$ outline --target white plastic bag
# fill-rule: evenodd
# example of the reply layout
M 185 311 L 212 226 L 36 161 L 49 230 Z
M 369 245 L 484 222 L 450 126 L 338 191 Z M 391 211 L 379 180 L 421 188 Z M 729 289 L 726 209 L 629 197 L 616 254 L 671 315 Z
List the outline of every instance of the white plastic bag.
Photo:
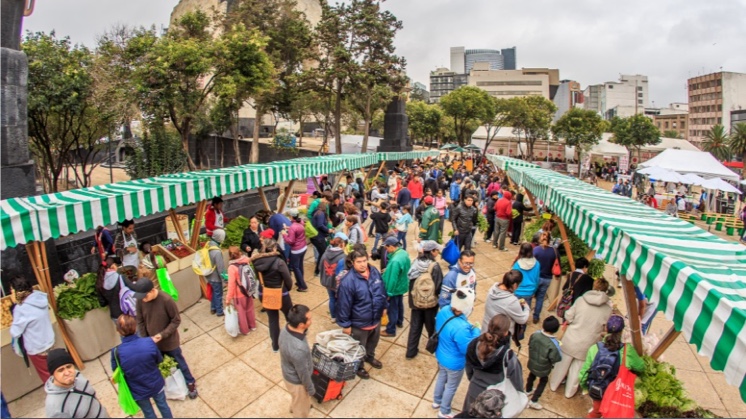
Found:
M 240 331 L 237 310 L 232 306 L 227 306 L 224 311 L 225 317 L 225 328 L 227 333 L 232 337 L 237 337 Z
M 165 386 L 166 398 L 172 400 L 185 400 L 188 394 L 188 388 L 181 370 L 173 367 L 171 376 L 165 378 Z
M 499 389 L 505 396 L 505 401 L 506 403 L 502 410 L 502 417 L 507 418 L 514 418 L 521 414 L 527 406 L 529 401 L 527 394 L 524 392 L 522 387 L 516 388 L 508 375 L 509 367 L 508 353 L 503 358 L 503 364 L 504 378 L 502 382 L 490 386 L 486 389 Z M 513 362 L 517 362 L 517 358 L 513 358 Z

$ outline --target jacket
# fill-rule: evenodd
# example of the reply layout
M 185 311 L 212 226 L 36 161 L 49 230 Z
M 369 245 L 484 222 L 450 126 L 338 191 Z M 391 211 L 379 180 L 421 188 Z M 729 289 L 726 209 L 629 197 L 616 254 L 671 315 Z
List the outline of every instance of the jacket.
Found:
M 165 388 L 165 381 L 159 370 L 158 366 L 163 360 L 163 356 L 151 338 L 145 338 L 131 335 L 122 338 L 122 343 L 111 351 L 111 362 L 112 372 L 116 369 L 115 351 L 127 383 L 134 399 L 138 401 L 146 400 L 155 396 Z
M 440 233 L 440 215 L 437 209 L 432 206 L 428 206 L 426 210 L 424 211 L 420 225 L 419 234 L 419 238 L 426 240 L 432 240 L 437 241 Z
M 399 247 L 395 252 L 389 255 L 385 271 L 383 274 L 383 280 L 388 296 L 400 296 L 407 293 L 409 281 L 407 276 L 410 269 L 411 265 L 407 252 Z
M 57 386 L 53 381 L 53 377 L 49 377 L 44 386 L 44 389 L 47 394 L 45 402 L 46 417 L 50 418 L 57 417 L 84 418 L 109 418 L 107 410 L 99 401 L 96 397 L 96 391 L 85 377 L 79 372 L 77 372 L 73 387 L 68 389 Z
M 543 246 L 538 246 L 533 250 L 534 256 L 538 261 L 540 266 L 540 278 L 553 278 L 552 270 L 554 262 L 557 257 L 557 252 L 555 248 L 551 246 L 547 246 L 545 249 Z
M 268 253 L 263 253 L 255 254 L 251 259 L 258 277 L 261 272 L 264 284 L 263 286 L 267 288 L 283 288 L 283 295 L 287 294 L 292 288 L 292 281 L 288 267 L 286 263 L 280 256 L 279 252 L 272 252 Z
M 409 285 L 408 301 L 409 307 L 413 310 L 419 310 L 414 305 L 412 298 L 412 291 L 415 281 L 420 275 L 428 270 L 431 264 L 436 264 L 432 271 L 432 278 L 434 285 L 434 291 L 438 296 L 441 291 L 443 280 L 443 274 L 441 266 L 438 262 L 416 258 L 412 261 L 410 269 L 408 273 Z
M 583 273 L 576 270 L 570 274 L 568 280 L 561 289 L 566 290 L 570 285 L 571 281 L 573 282 L 572 291 L 572 301 L 571 305 L 574 305 L 577 300 L 581 297 L 587 292 L 593 289 L 594 279 L 588 275 Z
M 379 272 L 375 267 L 368 265 L 369 275 L 367 280 L 358 272 L 352 269 L 343 277 L 337 290 L 337 323 L 341 328 L 353 327 L 361 329 L 379 324 L 384 310 L 388 307 L 387 294 Z
M 517 356 L 514 352 L 510 351 L 510 339 L 505 339 L 483 362 L 478 355 L 479 339 L 475 338 L 469 344 L 466 355 L 465 371 L 470 383 L 467 393 L 469 398 L 475 399 L 482 392 L 492 385 L 503 382 L 504 379 L 510 379 L 513 386 L 517 389 L 522 389 L 524 385 L 522 368 Z M 504 371 L 504 363 L 507 356 L 508 371 Z
M 318 237 L 325 239 L 329 236 L 330 232 L 328 225 L 329 221 L 325 212 L 317 210 L 313 215 L 311 221 L 312 226 L 316 229 L 318 233 Z M 305 239 L 305 233 L 304 236 Z
M 375 212 L 370 215 L 370 219 L 371 219 L 375 227 L 375 234 L 386 234 L 389 229 L 389 224 L 391 221 L 391 215 L 387 212 Z
M 227 292 L 225 298 L 226 302 L 231 302 L 235 298 L 247 298 L 241 292 L 238 286 L 242 279 L 238 265 L 247 264 L 251 264 L 249 257 L 243 256 L 238 259 L 232 260 L 229 262 L 228 271 L 227 269 L 228 277 Z
M 430 189 L 430 190 L 434 196 L 437 193 L 438 189 L 438 184 L 436 179 L 431 177 L 426 180 L 424 186 L 425 189 Z
M 455 316 L 450 305 L 443 306 L 436 316 L 435 329 L 439 334 L 439 340 L 435 355 L 439 365 L 451 370 L 461 370 L 465 368 L 465 364 L 467 349 L 472 340 L 478 337 L 480 333 L 479 329 L 470 324 L 465 314 L 461 314 L 446 324 L 447 320 Z
M 409 181 L 406 188 L 410 191 L 412 199 L 422 199 L 424 192 L 424 187 L 423 182 L 417 181 L 413 180 Z
M 268 222 L 269 226 L 275 233 L 273 237 L 276 240 L 278 240 L 280 232 L 284 229 L 285 226 L 291 226 L 291 221 L 287 217 L 282 214 L 275 214 L 269 217 Z
M 175 302 L 171 296 L 162 291 L 159 291 L 157 297 L 153 300 L 146 302 L 142 300 L 137 300 L 136 306 L 138 329 L 143 337 L 152 337 L 160 333 L 162 338 L 157 344 L 158 349 L 164 352 L 174 350 L 180 346 L 180 341 L 178 328 L 181 323 L 180 314 Z
M 210 240 L 209 245 L 211 248 L 209 251 L 209 255 L 212 265 L 214 268 L 213 272 L 204 277 L 209 282 L 222 282 L 221 274 L 225 272 L 225 266 L 222 252 L 219 247 L 214 241 Z M 214 246 L 217 248 L 212 248 Z
M 440 197 L 435 196 L 434 198 L 434 202 L 433 204 L 439 214 L 439 216 L 443 216 L 445 215 L 445 211 L 448 205 L 445 197 Z
M 281 369 L 284 380 L 292 384 L 299 385 L 303 385 L 309 395 L 315 395 L 315 387 L 312 378 L 314 367 L 311 352 L 307 341 L 304 334 L 301 340 L 298 333 L 288 331 L 287 324 L 280 332 L 278 343 L 280 350 Z
M 349 243 L 356 244 L 364 244 L 362 226 L 358 223 L 349 228 L 349 232 L 348 236 L 349 240 Z
M 215 209 L 211 204 L 205 214 L 204 220 L 205 222 L 206 234 L 211 237 L 214 230 L 223 228 L 227 222 L 223 212 Z M 218 213 L 224 217 L 222 226 L 216 224 Z
M 540 265 L 535 258 L 527 259 L 529 258 L 521 258 L 515 262 L 512 268 L 520 271 L 523 275 L 523 279 L 521 283 L 514 293 L 517 298 L 528 298 L 534 295 L 540 283 Z
M 645 364 L 642 358 L 637 353 L 632 344 L 627 343 L 626 358 L 625 360 L 627 368 L 632 371 L 639 374 L 645 370 Z M 586 356 L 584 365 L 581 368 L 579 375 L 579 380 L 581 388 L 588 391 L 587 381 L 590 368 L 598 352 L 598 344 L 593 344 L 589 349 Z M 620 359 L 624 351 L 623 347 L 619 349 Z
M 121 288 L 121 284 L 119 282 L 120 274 L 115 270 L 107 270 L 104 277 L 103 292 L 96 288 L 98 298 L 100 306 L 109 308 L 110 318 L 117 319 L 122 314 L 119 297 L 119 292 Z
M 501 289 L 499 283 L 495 283 L 490 289 L 487 296 L 485 304 L 485 313 L 481 325 L 481 329 L 487 331 L 489 323 L 494 316 L 498 314 L 504 314 L 510 318 L 511 324 L 509 330 L 513 330 L 516 323 L 522 325 L 527 323 L 531 311 L 530 308 L 521 305 L 517 297 L 512 292 Z
M 495 213 L 497 218 L 509 220 L 513 219 L 512 218 L 512 205 L 511 198 L 512 196 L 509 191 L 505 191 L 502 198 L 498 199 L 498 200 L 494 206 Z
M 455 202 L 459 200 L 460 194 L 460 188 L 461 190 L 460 184 L 455 181 L 455 178 L 454 180 L 450 186 L 450 199 Z
M 479 212 L 475 204 L 467 208 L 462 202 L 451 212 L 451 220 L 453 225 L 453 229 L 458 231 L 461 234 L 467 234 L 471 233 L 472 228 L 477 225 Z
M 257 232 L 253 232 L 250 228 L 245 229 L 243 233 L 241 244 L 241 250 L 245 253 L 248 246 L 252 251 L 246 253 L 250 256 L 252 255 L 254 251 L 261 249 L 261 239 L 258 235 L 265 229 L 260 225 Z
M 490 195 L 486 200 L 487 215 L 488 220 L 493 219 L 494 219 L 496 212 L 495 205 L 496 207 L 497 200 L 493 199 Z
M 569 324 L 562 338 L 562 350 L 563 354 L 579 360 L 585 359 L 588 349 L 600 340 L 604 332 L 604 327 L 612 312 L 607 294 L 601 291 L 591 290 L 579 298 L 565 314 L 565 319 Z
M 450 267 L 449 271 L 444 278 L 439 299 L 439 306 L 443 307 L 450 304 L 452 295 L 456 290 L 458 288 L 465 287 L 469 287 L 476 292 L 476 286 L 477 276 L 473 267 L 469 273 L 464 272 L 457 263 Z
M 320 277 L 320 281 L 321 285 L 332 291 L 336 290 L 336 272 L 340 263 L 344 264 L 345 254 L 342 248 L 331 246 L 329 245 L 321 257 L 319 265 Z
M 301 251 L 307 247 L 305 232 L 305 228 L 303 223 L 298 221 L 293 221 L 287 232 L 284 236 L 285 243 L 290 246 L 291 251 Z
M 400 189 L 397 195 L 396 200 L 397 204 L 401 207 L 403 206 L 410 205 L 410 204 L 412 200 L 411 192 L 406 188 L 401 188 L 403 189 Z
M 13 321 L 10 329 L 10 333 L 13 338 L 23 337 L 24 348 L 29 355 L 36 355 L 44 352 L 48 350 L 54 345 L 55 337 L 50 318 L 49 308 L 47 294 L 40 291 L 33 291 L 22 303 L 15 306 L 13 310 Z
M 561 361 L 562 357 L 556 337 L 548 336 L 542 331 L 537 331 L 532 334 L 529 340 L 529 350 L 528 369 L 537 377 L 548 377 L 554 365 Z

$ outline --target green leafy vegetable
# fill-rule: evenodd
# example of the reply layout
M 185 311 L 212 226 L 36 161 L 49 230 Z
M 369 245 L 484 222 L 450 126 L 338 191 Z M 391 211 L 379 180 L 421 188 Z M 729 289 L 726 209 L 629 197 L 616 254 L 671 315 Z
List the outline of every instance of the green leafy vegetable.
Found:
M 243 235 L 244 230 L 248 228 L 250 223 L 248 219 L 242 216 L 238 216 L 225 226 L 226 238 L 224 242 L 221 245 L 222 248 L 226 249 L 231 246 L 240 246 Z
M 479 232 L 483 233 L 487 231 L 489 225 L 485 215 L 480 212 L 478 216 L 478 220 L 477 225 Z
M 88 273 L 83 275 L 73 283 L 73 285 L 62 284 L 55 287 L 54 291 L 57 298 L 58 314 L 61 319 L 70 320 L 77 318 L 83 318 L 88 311 L 101 307 L 98 298 L 97 292 L 95 286 L 97 279 L 97 275 L 93 273 Z
M 158 365 L 161 375 L 165 378 L 169 377 L 173 368 L 177 368 L 177 364 L 175 360 L 171 356 L 165 355 L 162 362 Z

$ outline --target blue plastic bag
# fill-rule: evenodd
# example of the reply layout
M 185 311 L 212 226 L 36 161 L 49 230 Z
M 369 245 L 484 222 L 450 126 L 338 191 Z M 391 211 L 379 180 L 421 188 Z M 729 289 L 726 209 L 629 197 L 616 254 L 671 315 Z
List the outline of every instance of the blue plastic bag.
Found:
M 449 265 L 453 265 L 458 261 L 460 254 L 457 242 L 453 237 L 444 247 L 441 255 L 442 259 L 446 261 Z

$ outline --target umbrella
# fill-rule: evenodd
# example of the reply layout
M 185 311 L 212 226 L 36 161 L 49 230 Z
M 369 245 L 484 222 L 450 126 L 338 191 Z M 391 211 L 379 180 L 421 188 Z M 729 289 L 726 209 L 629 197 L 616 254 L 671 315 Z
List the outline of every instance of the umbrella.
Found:
M 446 144 L 441 147 L 440 146 L 440 150 L 451 150 L 455 148 L 458 148 L 458 146 L 454 144 L 448 143 L 450 144 Z
M 470 144 L 466 146 L 465 145 L 464 149 L 469 150 L 481 151 L 481 149 L 480 147 L 473 144 Z
M 468 150 L 465 149 L 457 146 L 458 147 L 449 150 L 450 152 L 461 153 L 462 153 Z
M 741 194 L 741 191 L 734 186 L 720 178 L 715 178 L 704 181 L 701 186 L 702 188 L 714 190 L 718 190 L 726 192 Z
M 684 179 L 683 176 L 675 172 L 659 167 L 648 167 L 638 171 L 638 173 L 644 174 L 651 178 L 657 181 L 682 183 Z
M 704 181 L 705 183 L 705 179 L 693 173 L 688 173 L 681 176 L 685 180 L 681 182 L 685 184 L 702 185 Z

